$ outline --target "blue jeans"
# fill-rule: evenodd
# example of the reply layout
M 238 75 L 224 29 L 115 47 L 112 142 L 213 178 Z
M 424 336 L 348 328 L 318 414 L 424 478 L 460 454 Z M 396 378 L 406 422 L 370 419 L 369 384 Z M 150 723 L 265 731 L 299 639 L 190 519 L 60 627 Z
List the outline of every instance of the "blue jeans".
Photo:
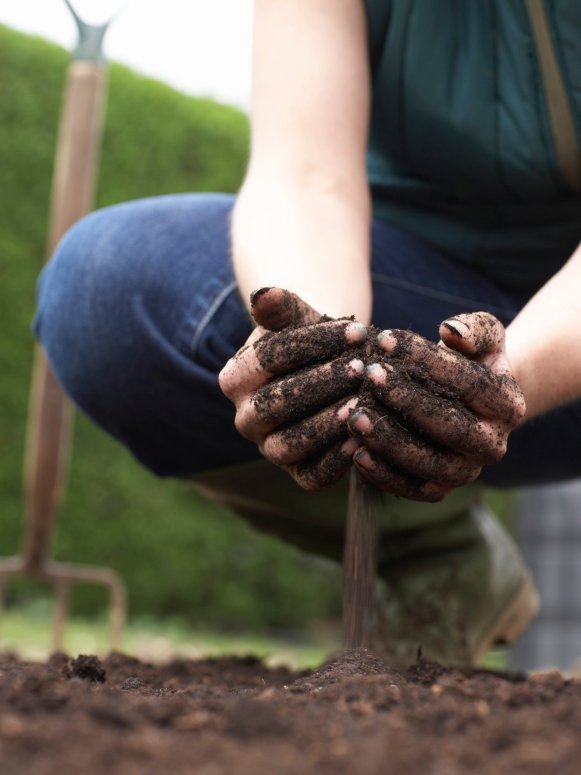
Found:
M 61 384 L 81 410 L 132 451 L 135 457 L 159 476 L 182 476 L 260 458 L 255 446 L 235 432 L 233 405 L 221 394 L 216 377 L 226 361 L 243 343 L 253 328 L 233 278 L 229 234 L 233 196 L 185 194 L 136 201 L 100 210 L 83 219 L 66 235 L 40 279 L 34 329 Z M 495 285 L 485 275 L 442 254 L 412 236 L 375 221 L 372 232 L 373 322 L 380 327 L 408 328 L 435 340 L 439 322 L 458 312 L 488 310 L 507 324 L 528 299 Z M 481 478 L 488 484 L 509 487 L 575 478 L 581 471 L 581 403 L 575 403 L 528 423 L 511 434 L 507 456 L 498 464 L 485 469 Z

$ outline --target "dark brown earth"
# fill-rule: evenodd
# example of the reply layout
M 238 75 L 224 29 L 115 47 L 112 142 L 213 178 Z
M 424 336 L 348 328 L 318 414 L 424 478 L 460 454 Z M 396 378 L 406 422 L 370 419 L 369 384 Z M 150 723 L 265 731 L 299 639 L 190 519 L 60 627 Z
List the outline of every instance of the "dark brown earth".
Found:
M 556 671 L 525 678 L 482 672 L 465 673 L 447 670 L 421 661 L 403 673 L 389 670 L 381 660 L 364 651 L 350 653 L 310 674 L 294 674 L 283 668 L 269 670 L 254 658 L 172 662 L 158 667 L 115 653 L 101 663 L 92 657 L 73 660 L 58 654 L 47 664 L 25 663 L 7 655 L 0 659 L 0 770 L 3 775 L 94 774 L 133 775 L 196 773 L 202 775 L 280 773 L 422 773 L 509 773 L 577 775 L 581 766 L 581 680 L 567 680 Z

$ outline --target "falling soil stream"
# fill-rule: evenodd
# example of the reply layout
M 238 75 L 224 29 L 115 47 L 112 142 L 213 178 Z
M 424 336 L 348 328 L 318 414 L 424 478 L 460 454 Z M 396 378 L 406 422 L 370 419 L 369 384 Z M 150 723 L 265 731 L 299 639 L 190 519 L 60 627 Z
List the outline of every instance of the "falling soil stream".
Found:
M 354 466 L 350 473 L 348 506 L 343 566 L 344 576 L 343 607 L 344 640 L 346 649 L 351 649 L 370 646 L 375 614 L 375 591 L 377 567 L 377 526 L 374 512 L 380 497 L 379 491 L 363 479 Z

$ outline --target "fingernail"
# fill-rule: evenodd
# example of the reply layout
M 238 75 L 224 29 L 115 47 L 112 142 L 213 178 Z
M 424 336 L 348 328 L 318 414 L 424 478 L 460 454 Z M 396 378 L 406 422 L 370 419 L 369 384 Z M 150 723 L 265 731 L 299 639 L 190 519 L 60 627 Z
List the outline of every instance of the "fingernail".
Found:
M 252 291 L 250 295 L 250 300 L 251 306 L 254 306 L 258 299 L 263 295 L 269 291 L 272 287 L 262 287 L 262 288 Z
M 367 470 L 372 470 L 376 467 L 368 452 L 366 448 L 362 448 L 354 454 L 353 459 L 357 464 L 359 466 Z
M 351 322 L 346 326 L 345 331 L 345 337 L 349 343 L 353 343 L 360 342 L 364 341 L 367 335 L 367 328 L 362 324 L 358 322 Z
M 463 323 L 455 319 L 450 319 L 443 322 L 442 325 L 448 329 L 454 334 L 463 339 L 469 332 L 469 328 Z
M 345 421 L 349 419 L 352 412 L 357 405 L 359 400 L 357 397 L 353 397 L 342 406 L 341 406 L 337 412 L 337 416 L 340 420 Z
M 355 374 L 360 376 L 364 373 L 365 367 L 363 361 L 359 359 L 352 359 L 348 364 L 348 366 Z
M 358 441 L 354 438 L 350 438 L 341 445 L 340 449 L 341 453 L 342 453 L 350 457 L 354 454 L 360 445 Z
M 371 429 L 371 422 L 369 418 L 366 413 L 362 410 L 358 410 L 349 417 L 349 426 L 358 432 L 363 434 L 368 433 Z
M 392 352 L 397 345 L 397 340 L 392 330 L 388 329 L 384 330 L 378 334 L 377 339 L 379 346 L 387 352 Z
M 374 383 L 382 385 L 386 384 L 388 377 L 388 373 L 387 368 L 378 363 L 374 363 L 369 365 L 366 369 L 366 374 Z M 392 371 L 394 367 L 389 367 L 389 370 Z

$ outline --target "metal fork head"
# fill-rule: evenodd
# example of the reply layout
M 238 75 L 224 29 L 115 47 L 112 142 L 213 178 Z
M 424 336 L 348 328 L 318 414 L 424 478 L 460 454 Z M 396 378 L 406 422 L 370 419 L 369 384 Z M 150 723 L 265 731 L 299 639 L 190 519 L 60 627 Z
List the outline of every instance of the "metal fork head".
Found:
M 62 650 L 64 633 L 68 612 L 68 603 L 70 587 L 75 583 L 87 583 L 103 586 L 109 590 L 110 648 L 119 651 L 127 613 L 127 597 L 125 587 L 119 575 L 111 569 L 105 567 L 47 561 L 40 568 L 30 569 L 20 556 L 0 559 L 0 618 L 4 611 L 5 587 L 7 582 L 17 577 L 37 579 L 52 585 L 55 596 L 55 611 L 53 621 L 53 630 L 52 647 L 54 651 Z
M 78 1 L 64 0 L 75 22 L 78 32 L 78 41 L 73 55 L 73 59 L 99 63 L 103 62 L 103 39 L 111 23 L 119 14 L 126 4 L 123 0 L 115 0 L 92 2 L 89 7 L 87 3 L 82 3 Z

